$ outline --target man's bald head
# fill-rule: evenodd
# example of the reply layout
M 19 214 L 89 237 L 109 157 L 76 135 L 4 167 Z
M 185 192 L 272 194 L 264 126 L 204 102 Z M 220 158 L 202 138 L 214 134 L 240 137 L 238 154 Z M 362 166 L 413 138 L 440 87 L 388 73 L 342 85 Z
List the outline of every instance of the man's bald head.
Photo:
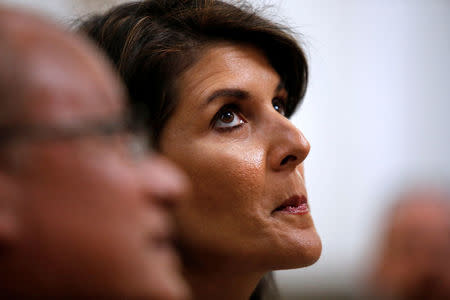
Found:
M 123 92 L 117 78 L 115 77 L 112 69 L 101 54 L 90 44 L 85 42 L 81 37 L 61 31 L 59 27 L 40 18 L 26 13 L 0 8 L 0 89 L 2 112 L 0 116 L 0 124 L 19 119 L 30 118 L 33 112 L 28 109 L 27 104 L 38 97 L 55 99 L 62 96 L 78 98 L 88 91 L 93 96 L 92 91 L 96 91 L 98 97 L 118 99 L 123 97 Z M 105 89 L 99 89 L 98 86 L 109 86 Z M 45 119 L 49 116 L 40 116 Z M 60 117 L 65 117 L 59 113 Z

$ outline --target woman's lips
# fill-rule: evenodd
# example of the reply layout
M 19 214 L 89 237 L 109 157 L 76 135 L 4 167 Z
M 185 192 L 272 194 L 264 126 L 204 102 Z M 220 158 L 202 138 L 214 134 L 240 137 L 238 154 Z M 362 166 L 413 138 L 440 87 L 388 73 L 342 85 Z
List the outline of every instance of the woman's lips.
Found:
M 286 200 L 279 206 L 273 211 L 273 213 L 278 212 L 292 214 L 301 215 L 309 213 L 309 207 L 307 202 L 307 198 L 304 196 L 300 196 L 296 195 L 296 196 L 291 197 Z

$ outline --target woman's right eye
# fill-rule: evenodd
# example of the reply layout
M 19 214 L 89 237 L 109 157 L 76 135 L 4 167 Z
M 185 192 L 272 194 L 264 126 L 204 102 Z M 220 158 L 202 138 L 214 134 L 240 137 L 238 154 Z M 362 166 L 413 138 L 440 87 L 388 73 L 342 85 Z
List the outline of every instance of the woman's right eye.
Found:
M 216 129 L 221 129 L 230 130 L 238 127 L 247 122 L 245 122 L 245 121 L 240 115 L 237 111 L 237 109 L 233 107 L 226 106 L 219 110 L 219 111 L 215 116 L 212 122 L 212 127 Z

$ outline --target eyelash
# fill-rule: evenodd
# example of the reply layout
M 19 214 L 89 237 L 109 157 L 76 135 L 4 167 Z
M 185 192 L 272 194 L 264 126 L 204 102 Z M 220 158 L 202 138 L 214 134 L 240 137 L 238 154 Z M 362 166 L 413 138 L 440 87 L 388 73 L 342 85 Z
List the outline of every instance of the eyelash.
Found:
M 238 106 L 234 104 L 229 104 L 222 106 L 212 119 L 210 127 L 218 131 L 224 132 L 228 132 L 233 131 L 239 129 L 247 122 L 240 112 L 240 110 Z M 228 111 L 232 112 L 234 115 L 240 119 L 239 124 L 233 126 L 225 127 L 216 127 L 217 122 L 220 121 L 220 117 L 226 112 L 228 112 Z
M 272 105 L 276 111 L 280 113 L 281 115 L 286 116 L 286 108 L 287 102 L 285 98 L 275 97 L 277 98 L 272 99 Z M 275 109 L 275 106 L 277 103 L 278 107 L 280 103 L 282 107 L 281 108 L 282 111 L 279 111 Z
M 226 104 L 220 108 L 211 121 L 210 127 L 218 131 L 224 132 L 228 132 L 236 130 L 241 128 L 243 124 L 247 123 L 247 122 L 240 112 L 239 107 L 235 104 Z M 215 127 L 216 123 L 220 120 L 220 116 L 227 111 L 230 111 L 238 117 L 240 118 L 239 124 L 233 126 L 225 127 Z M 272 106 L 274 106 L 274 109 L 282 115 L 285 116 L 286 112 L 286 99 L 278 97 L 272 99 Z M 278 106 L 282 105 L 281 111 L 275 109 L 276 102 Z

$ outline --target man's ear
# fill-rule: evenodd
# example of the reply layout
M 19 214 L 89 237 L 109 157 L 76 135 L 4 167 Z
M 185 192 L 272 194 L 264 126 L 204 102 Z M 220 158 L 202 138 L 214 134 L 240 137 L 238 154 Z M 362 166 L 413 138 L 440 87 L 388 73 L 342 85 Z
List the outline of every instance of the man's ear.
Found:
M 0 250 L 4 249 L 4 248 L 9 246 L 17 239 L 18 235 L 19 216 L 18 212 L 19 204 L 18 191 L 17 186 L 12 178 L 6 173 L 0 169 Z

